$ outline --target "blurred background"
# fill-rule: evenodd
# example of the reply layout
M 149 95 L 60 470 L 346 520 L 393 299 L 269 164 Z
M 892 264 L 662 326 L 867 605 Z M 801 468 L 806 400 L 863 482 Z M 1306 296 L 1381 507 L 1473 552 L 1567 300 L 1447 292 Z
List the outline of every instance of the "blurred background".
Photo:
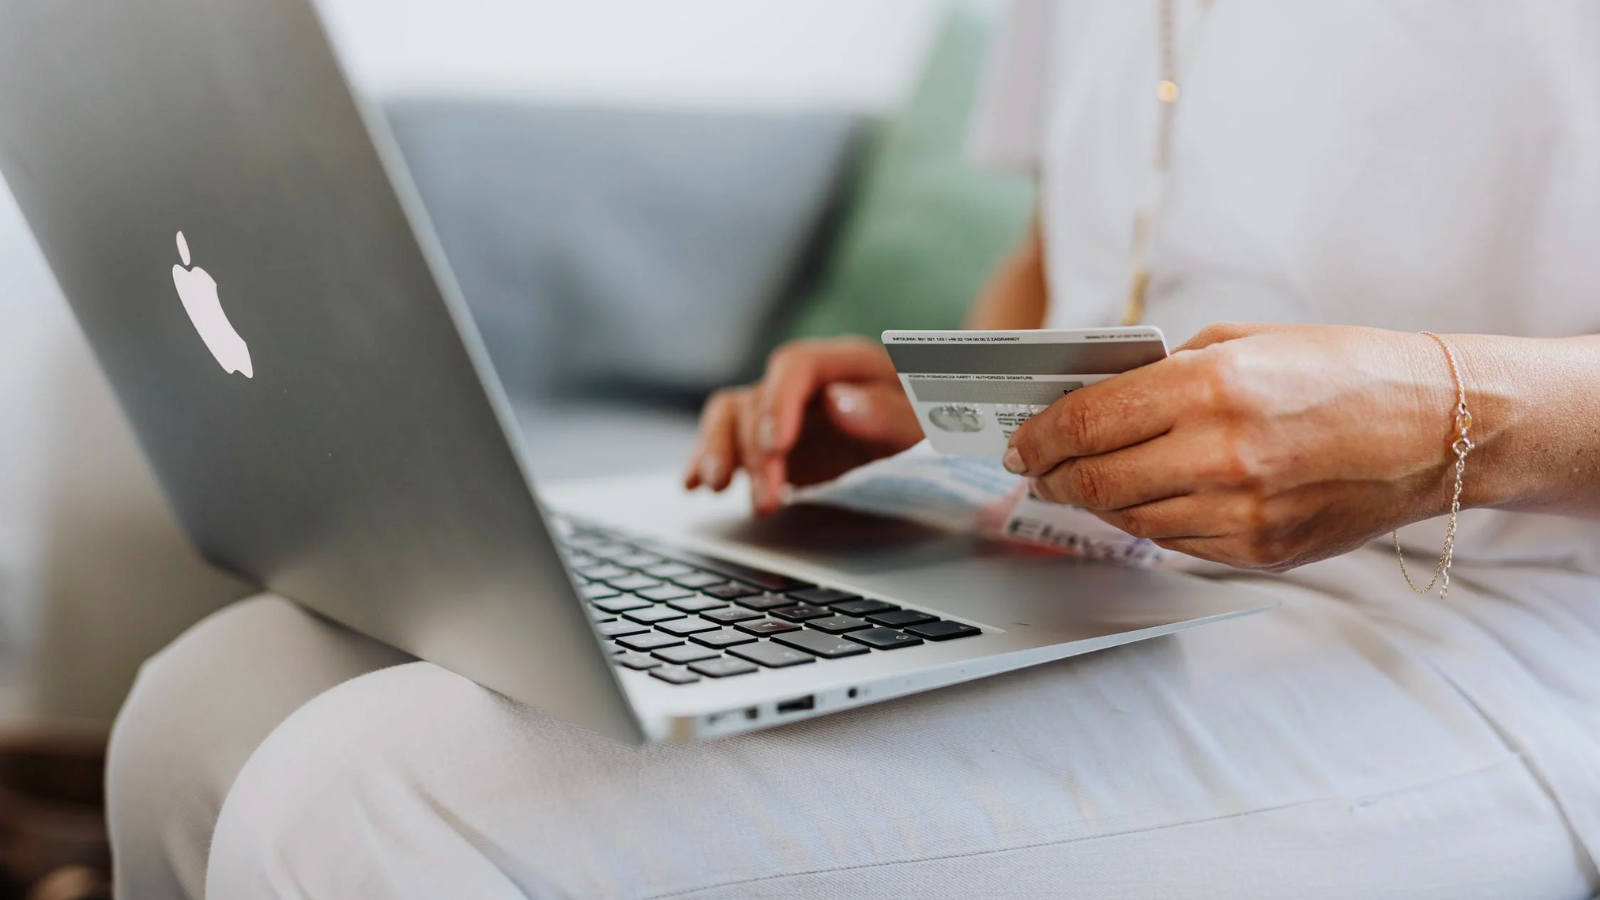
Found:
M 549 479 L 683 465 L 699 404 L 708 390 L 751 377 L 770 348 L 790 336 L 880 332 L 885 327 L 954 327 L 987 273 L 1023 231 L 1033 202 L 1026 179 L 974 170 L 962 155 L 966 121 L 979 87 L 993 3 L 899 0 L 322 0 L 321 7 L 358 90 L 382 104 L 523 423 L 537 473 Z M 141 661 L 203 615 L 255 589 L 196 560 L 177 528 L 9 193 L 0 189 L 0 724 L 53 719 L 109 724 Z

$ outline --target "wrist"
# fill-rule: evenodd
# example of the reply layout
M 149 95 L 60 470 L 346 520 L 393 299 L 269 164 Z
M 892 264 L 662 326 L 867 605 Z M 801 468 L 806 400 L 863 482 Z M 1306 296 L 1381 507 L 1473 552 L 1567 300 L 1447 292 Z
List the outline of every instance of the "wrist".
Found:
M 1468 436 L 1473 445 L 1466 462 L 1461 503 L 1463 508 L 1518 506 L 1538 490 L 1536 485 L 1527 482 L 1527 470 L 1515 464 L 1516 435 L 1522 433 L 1528 406 L 1521 400 L 1527 395 L 1516 367 L 1508 363 L 1521 352 L 1524 339 L 1482 335 L 1442 335 L 1456 356 L 1471 419 Z M 1455 441 L 1453 398 L 1447 411 L 1439 414 L 1451 433 L 1445 444 Z M 1446 445 L 1441 451 L 1453 467 L 1454 455 Z

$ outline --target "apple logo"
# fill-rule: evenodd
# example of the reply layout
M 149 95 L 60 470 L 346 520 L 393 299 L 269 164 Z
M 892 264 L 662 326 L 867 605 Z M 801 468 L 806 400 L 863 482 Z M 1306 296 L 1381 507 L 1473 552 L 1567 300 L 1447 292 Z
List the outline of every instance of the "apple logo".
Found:
M 197 266 L 190 268 L 191 254 L 185 237 L 180 230 L 175 238 L 183 265 L 173 266 L 173 278 L 178 294 L 191 321 L 208 348 L 226 372 L 242 372 L 248 378 L 253 377 L 253 368 L 247 344 L 236 332 L 221 307 L 216 282 L 204 269 Z

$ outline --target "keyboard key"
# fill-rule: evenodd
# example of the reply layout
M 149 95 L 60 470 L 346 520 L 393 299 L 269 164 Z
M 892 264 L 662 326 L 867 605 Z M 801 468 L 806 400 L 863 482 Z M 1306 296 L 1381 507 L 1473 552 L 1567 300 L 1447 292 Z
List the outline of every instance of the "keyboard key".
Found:
M 757 671 L 757 666 L 743 660 L 726 657 L 693 663 L 688 667 L 692 670 L 708 677 L 719 678 L 751 673 Z
M 807 624 L 812 628 L 831 634 L 835 634 L 867 628 L 869 624 L 865 619 L 841 615 L 834 615 L 829 617 L 810 620 Z
M 901 607 L 883 601 L 870 599 L 862 599 L 835 603 L 830 606 L 834 612 L 854 616 L 864 616 L 872 614 L 896 610 Z
M 746 633 L 758 635 L 768 635 L 798 630 L 801 626 L 791 623 L 773 619 L 764 618 L 757 620 L 735 623 L 734 627 Z
M 705 618 L 725 624 L 732 624 L 738 622 L 762 617 L 761 613 L 738 607 L 707 611 L 702 614 Z
M 769 611 L 770 615 L 789 621 L 800 622 L 829 617 L 833 614 L 826 608 L 801 603 L 790 606 L 776 608 Z
M 815 662 L 815 658 L 812 654 L 792 648 L 782 646 L 769 642 L 759 642 L 754 644 L 745 645 L 731 648 L 728 653 L 754 662 L 773 669 Z
M 656 632 L 649 632 L 644 634 L 617 638 L 616 643 L 629 649 L 644 652 L 652 651 L 665 647 L 684 643 L 682 638 Z
M 592 606 L 610 613 L 622 613 L 638 609 L 648 608 L 652 606 L 649 602 L 632 596 L 619 596 L 614 598 L 591 601 Z
M 697 570 L 690 570 L 687 574 L 676 576 L 667 576 L 669 580 L 686 588 L 699 589 L 722 583 L 726 580 L 722 576 Z
M 653 624 L 669 620 L 683 618 L 687 615 L 680 611 L 664 606 L 651 606 L 647 608 L 635 610 L 623 613 L 624 617 L 640 623 Z
M 701 595 L 692 595 L 683 599 L 669 602 L 668 606 L 687 612 L 699 612 L 716 609 L 722 609 L 727 607 L 727 603 L 723 601 Z
M 606 542 L 585 547 L 584 549 L 593 556 L 608 560 L 613 558 L 627 555 L 637 552 L 637 548 L 625 543 L 613 542 Z
M 860 595 L 829 588 L 816 587 L 807 589 L 789 592 L 789 596 L 800 601 L 816 605 L 825 606 L 842 601 L 860 599 Z
M 894 611 L 879 613 L 867 616 L 868 621 L 879 625 L 898 628 L 938 621 L 938 617 L 914 610 L 903 609 Z
M 603 636 L 612 638 L 644 633 L 650 630 L 650 626 L 627 621 L 619 620 L 606 623 L 602 623 L 597 626 L 598 632 Z
M 788 634 L 777 635 L 772 640 L 776 643 L 803 650 L 824 658 L 832 659 L 865 654 L 869 652 L 868 647 L 848 640 L 841 636 L 833 636 L 810 630 L 806 630 Z
M 907 631 L 920 637 L 935 641 L 942 641 L 976 635 L 983 633 L 980 628 L 962 623 L 946 620 L 914 626 L 907 628 Z
M 690 636 L 690 641 L 710 647 L 723 648 L 752 642 L 758 639 L 754 636 L 732 629 L 725 628 L 701 633 Z
M 658 624 L 656 628 L 667 633 L 682 636 L 719 629 L 721 626 L 717 623 L 705 620 L 698 617 L 693 617 L 675 621 L 665 621 Z
M 693 596 L 694 592 L 676 585 L 662 584 L 655 587 L 635 591 L 636 595 L 645 599 L 657 602 L 663 602 Z
M 668 604 L 673 609 L 685 612 L 706 612 L 706 610 L 717 610 L 728 609 L 728 605 L 714 597 L 705 597 L 695 593 L 693 597 L 683 597 L 682 601 L 673 601 Z
M 699 676 L 684 669 L 673 667 L 661 667 L 650 670 L 650 675 L 663 681 L 676 685 L 692 684 L 700 680 Z
M 611 561 L 620 566 L 637 569 L 659 564 L 665 561 L 662 557 L 646 552 L 636 552 L 629 554 L 613 557 Z
M 587 611 L 592 622 L 599 623 L 604 623 L 616 621 L 617 615 L 601 610 L 590 607 Z
M 670 580 L 680 576 L 687 575 L 696 571 L 691 567 L 681 563 L 667 561 L 645 567 L 641 569 L 642 573 L 654 578 Z
M 612 657 L 615 663 L 635 670 L 646 670 L 663 665 L 660 661 L 642 653 L 623 653 Z
M 727 600 L 732 600 L 762 593 L 760 589 L 736 582 L 725 582 L 720 584 L 714 584 L 702 589 L 705 594 Z
M 592 600 L 604 599 L 619 596 L 621 592 L 605 584 L 589 584 L 581 588 L 579 592 L 582 597 Z
M 583 577 L 599 581 L 620 577 L 630 574 L 628 570 L 609 563 L 600 563 L 576 568 L 577 573 Z
M 608 584 L 615 588 L 625 591 L 640 591 L 661 585 L 661 581 L 637 574 L 630 573 L 622 577 L 606 579 Z
M 734 602 L 751 609 L 762 611 L 783 607 L 796 605 L 792 598 L 782 594 L 766 593 L 760 593 L 750 596 L 743 596 L 735 599 Z
M 877 627 L 866 630 L 851 632 L 842 637 L 879 649 L 895 649 L 903 647 L 915 646 L 923 643 L 922 639 L 888 628 Z
M 701 646 L 689 645 L 679 645 L 654 651 L 653 655 L 669 663 L 685 664 L 719 656 L 718 651 Z

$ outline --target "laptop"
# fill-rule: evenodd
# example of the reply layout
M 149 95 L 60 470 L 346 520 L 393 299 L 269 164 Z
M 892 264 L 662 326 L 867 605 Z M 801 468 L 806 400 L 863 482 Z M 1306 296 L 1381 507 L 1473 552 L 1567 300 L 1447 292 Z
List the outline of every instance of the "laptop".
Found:
M 751 522 L 733 499 L 685 497 L 670 474 L 536 490 L 514 417 L 382 117 L 352 94 L 314 8 L 303 0 L 0 0 L 0 167 L 189 538 L 207 559 L 321 613 L 532 706 L 625 742 L 700 739 L 786 723 L 1177 631 L 1270 607 L 1267 596 L 1187 577 L 1064 560 L 837 511 L 793 509 L 773 521 Z

